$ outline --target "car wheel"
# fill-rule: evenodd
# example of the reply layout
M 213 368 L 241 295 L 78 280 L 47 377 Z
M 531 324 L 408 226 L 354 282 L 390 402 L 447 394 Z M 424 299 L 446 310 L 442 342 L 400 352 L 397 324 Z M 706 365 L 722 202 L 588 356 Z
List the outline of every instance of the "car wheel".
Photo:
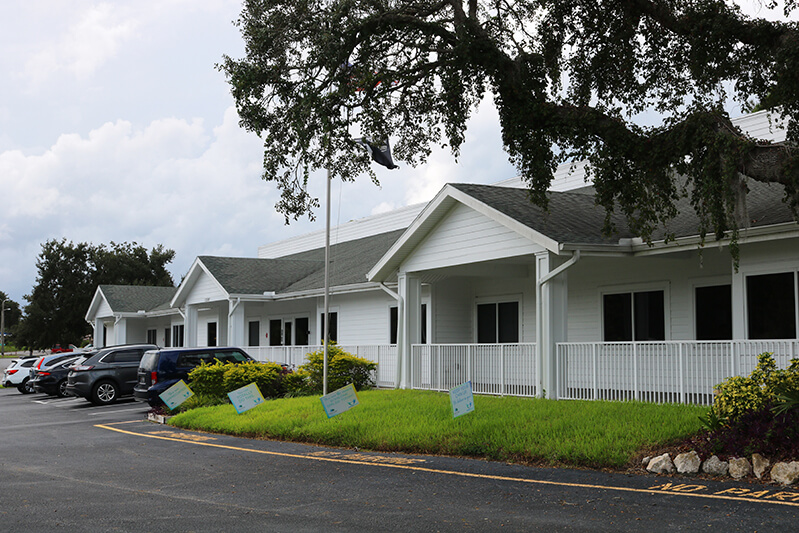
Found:
M 20 393 L 25 394 L 30 394 L 35 392 L 35 391 L 32 384 L 30 383 L 28 378 L 26 378 L 22 383 L 18 385 L 18 389 Z
M 102 381 L 94 387 L 91 400 L 94 404 L 101 405 L 105 405 L 113 403 L 117 398 L 117 387 L 113 382 L 107 381 Z
M 57 395 L 62 398 L 67 396 L 66 389 L 68 382 L 66 378 L 65 378 L 58 383 L 57 388 Z

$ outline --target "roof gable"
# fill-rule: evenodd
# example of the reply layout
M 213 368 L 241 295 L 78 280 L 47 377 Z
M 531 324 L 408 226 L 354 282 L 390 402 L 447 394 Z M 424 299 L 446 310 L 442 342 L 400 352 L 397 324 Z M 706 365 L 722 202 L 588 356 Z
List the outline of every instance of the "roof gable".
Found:
M 99 285 L 86 316 L 86 320 L 92 320 L 105 310 L 110 314 L 121 314 L 137 313 L 141 311 L 149 312 L 169 309 L 169 303 L 177 290 L 176 287 L 125 285 Z

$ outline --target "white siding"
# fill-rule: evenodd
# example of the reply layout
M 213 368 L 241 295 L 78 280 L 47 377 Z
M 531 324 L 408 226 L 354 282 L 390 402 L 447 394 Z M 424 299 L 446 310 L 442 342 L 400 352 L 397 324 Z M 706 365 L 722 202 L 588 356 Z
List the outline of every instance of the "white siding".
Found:
M 108 303 L 104 297 L 103 297 L 96 313 L 94 317 L 99 317 L 103 318 L 112 316 L 113 311 Z
M 337 295 L 331 298 L 331 310 L 338 312 L 338 344 L 388 344 L 390 338 L 389 323 L 389 307 L 396 305 L 396 300 L 381 290 L 377 291 L 344 295 Z
M 432 342 L 444 344 L 449 343 L 475 343 L 475 333 L 476 307 L 478 302 L 495 302 L 518 301 L 520 314 L 520 342 L 535 342 L 535 282 L 533 278 L 472 278 L 458 277 L 448 279 L 435 285 L 433 311 L 435 315 L 434 320 L 435 329 Z
M 471 307 L 474 297 L 471 285 L 461 278 L 452 278 L 436 284 L 433 293 L 432 311 L 433 315 L 433 330 L 431 338 L 432 343 L 448 344 L 453 343 L 471 343 L 474 336 L 472 329 Z
M 627 258 L 604 258 L 586 257 L 568 271 L 568 342 L 593 342 L 602 341 L 602 317 L 601 294 L 611 292 L 664 289 L 667 315 L 666 340 L 689 340 L 694 338 L 694 287 L 701 285 L 730 283 L 732 278 L 731 259 L 727 250 L 706 249 L 701 261 L 697 252 L 681 254 L 679 258 L 675 256 L 658 256 Z
M 200 271 L 198 278 L 191 288 L 191 290 L 186 299 L 186 304 L 200 304 L 211 301 L 226 300 L 227 296 L 216 281 L 204 271 Z
M 331 229 L 331 244 L 350 241 L 395 230 L 407 228 L 425 206 L 427 204 L 416 204 L 388 212 L 347 222 Z M 258 247 L 258 258 L 275 258 L 304 251 L 321 248 L 325 243 L 325 231 L 318 231 Z
M 541 247 L 522 237 L 515 232 L 462 204 L 457 204 L 414 251 L 400 269 L 410 272 L 473 263 L 496 259 L 527 255 L 540 251 Z

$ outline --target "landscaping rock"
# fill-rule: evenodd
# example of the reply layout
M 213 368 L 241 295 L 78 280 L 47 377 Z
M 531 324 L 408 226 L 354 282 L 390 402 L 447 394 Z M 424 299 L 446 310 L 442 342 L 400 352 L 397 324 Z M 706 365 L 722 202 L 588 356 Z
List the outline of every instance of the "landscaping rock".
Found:
M 719 459 L 715 454 L 712 457 L 704 462 L 702 466 L 702 472 L 712 475 L 718 475 L 722 476 L 727 475 L 729 467 L 728 463 Z
M 642 463 L 642 467 L 646 469 L 648 465 L 652 458 L 650 457 L 652 456 L 647 456 L 643 458 Z
M 672 461 L 668 453 L 662 455 L 654 458 L 649 461 L 647 468 L 648 471 L 656 474 L 661 473 L 674 473 L 675 471 L 674 463 Z
M 799 462 L 794 461 L 790 463 L 776 463 L 771 470 L 771 479 L 776 482 L 785 485 L 790 485 L 799 480 Z
M 692 450 L 691 452 L 679 454 L 674 460 L 674 464 L 678 473 L 683 474 L 694 474 L 698 473 L 701 465 L 701 460 L 697 452 Z
M 740 479 L 752 473 L 752 467 L 748 460 L 744 457 L 740 458 L 734 458 L 730 459 L 729 464 L 729 475 L 736 479 Z
M 758 479 L 761 479 L 767 470 L 770 465 L 770 461 L 768 459 L 757 453 L 754 453 L 752 457 L 753 472 Z

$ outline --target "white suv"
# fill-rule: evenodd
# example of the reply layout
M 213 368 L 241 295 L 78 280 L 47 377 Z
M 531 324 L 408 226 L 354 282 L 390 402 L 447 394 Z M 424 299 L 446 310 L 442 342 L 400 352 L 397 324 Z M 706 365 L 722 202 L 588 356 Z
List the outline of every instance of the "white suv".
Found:
M 8 367 L 4 371 L 2 382 L 2 386 L 7 387 L 16 386 L 19 391 L 24 394 L 34 393 L 33 387 L 29 385 L 29 380 L 31 369 L 39 357 L 24 357 L 26 358 L 13 359 Z

